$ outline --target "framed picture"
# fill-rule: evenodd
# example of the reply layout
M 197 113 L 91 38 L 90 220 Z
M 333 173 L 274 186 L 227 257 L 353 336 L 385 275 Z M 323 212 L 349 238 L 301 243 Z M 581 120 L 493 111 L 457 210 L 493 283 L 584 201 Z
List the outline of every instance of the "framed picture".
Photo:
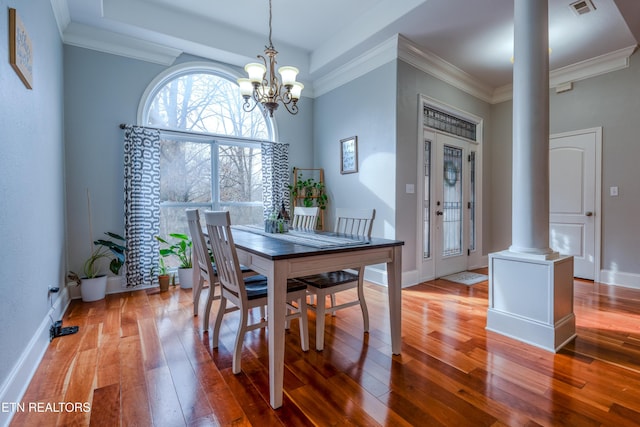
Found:
M 340 144 L 341 154 L 340 158 L 341 160 L 341 174 L 356 173 L 358 170 L 357 138 L 357 136 L 354 136 L 344 139 L 340 140 Z
M 32 69 L 33 55 L 31 41 L 25 28 L 17 13 L 16 9 L 9 8 L 9 54 L 10 63 L 23 83 L 28 89 L 32 89 L 33 81 Z

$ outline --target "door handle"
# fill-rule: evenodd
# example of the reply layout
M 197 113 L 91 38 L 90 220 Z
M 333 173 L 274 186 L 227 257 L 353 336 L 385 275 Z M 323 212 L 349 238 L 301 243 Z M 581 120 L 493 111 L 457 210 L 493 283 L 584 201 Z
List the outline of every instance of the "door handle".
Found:
M 588 217 L 589 217 L 593 216 L 593 212 L 589 211 L 588 211 L 584 214 Z
M 436 211 L 436 215 L 440 215 L 439 216 L 443 215 L 443 211 Z

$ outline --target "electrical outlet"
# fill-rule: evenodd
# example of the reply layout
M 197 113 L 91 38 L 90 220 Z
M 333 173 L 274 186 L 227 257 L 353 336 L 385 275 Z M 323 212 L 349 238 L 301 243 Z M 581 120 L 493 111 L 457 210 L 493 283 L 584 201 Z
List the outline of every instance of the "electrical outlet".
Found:
M 55 322 L 50 328 L 50 341 L 57 337 L 73 334 L 77 333 L 79 329 L 79 326 L 62 327 L 62 320 L 60 320 Z
M 62 328 L 62 321 L 60 320 L 55 322 L 54 323 L 50 328 L 50 341 L 52 341 L 55 337 L 59 336 Z

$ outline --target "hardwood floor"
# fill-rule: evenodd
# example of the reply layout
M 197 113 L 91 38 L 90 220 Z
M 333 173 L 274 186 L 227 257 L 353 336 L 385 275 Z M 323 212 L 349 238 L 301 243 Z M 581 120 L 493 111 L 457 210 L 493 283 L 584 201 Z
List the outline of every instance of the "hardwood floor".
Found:
M 64 326 L 80 325 L 78 334 L 53 340 L 22 402 L 41 402 L 54 406 L 48 412 L 20 411 L 14 417 L 11 426 L 105 426 L 312 425 L 544 426 L 640 425 L 640 291 L 575 280 L 575 304 L 578 338 L 556 355 L 486 331 L 487 282 L 470 287 L 438 279 L 403 290 L 403 354 L 391 357 L 386 289 L 368 284 L 366 291 L 371 321 L 370 334 L 363 334 L 360 308 L 354 307 L 327 318 L 324 352 L 300 351 L 297 321 L 286 336 L 284 406 L 273 411 L 268 404 L 268 359 L 265 329 L 247 333 L 242 360 L 242 374 L 231 374 L 231 357 L 237 313 L 226 316 L 219 349 L 211 350 L 210 335 L 201 333 L 201 316 L 192 316 L 191 292 L 175 288 L 163 294 L 153 290 L 111 295 L 95 304 L 73 301 L 64 319 Z M 310 348 L 315 347 L 315 317 L 310 311 Z M 80 410 L 68 411 L 70 403 L 90 404 Z

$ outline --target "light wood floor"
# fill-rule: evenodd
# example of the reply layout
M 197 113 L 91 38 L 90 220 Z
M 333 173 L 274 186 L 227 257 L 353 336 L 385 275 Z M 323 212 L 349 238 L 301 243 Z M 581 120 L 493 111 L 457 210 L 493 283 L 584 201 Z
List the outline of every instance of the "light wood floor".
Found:
M 486 331 L 487 282 L 470 287 L 439 279 L 403 290 L 402 355 L 391 357 L 385 288 L 366 285 L 372 331 L 364 336 L 359 308 L 345 309 L 334 318 L 328 318 L 324 352 L 301 352 L 296 321 L 286 336 L 285 392 L 283 408 L 272 410 L 268 403 L 267 339 L 265 330 L 249 332 L 245 340 L 241 375 L 231 374 L 231 353 L 237 312 L 226 317 L 219 350 L 212 350 L 208 335 L 201 332 L 201 316 L 192 317 L 191 292 L 172 287 L 169 292 L 139 291 L 109 296 L 103 301 L 92 303 L 72 302 L 63 326 L 80 325 L 79 334 L 53 340 L 22 402 L 88 402 L 91 411 L 33 413 L 17 412 L 11 426 L 137 426 L 278 425 L 505 426 L 563 425 L 578 426 L 631 426 L 640 424 L 640 291 L 579 281 L 574 282 L 578 338 L 556 355 Z M 315 318 L 310 314 L 310 345 L 314 348 Z

